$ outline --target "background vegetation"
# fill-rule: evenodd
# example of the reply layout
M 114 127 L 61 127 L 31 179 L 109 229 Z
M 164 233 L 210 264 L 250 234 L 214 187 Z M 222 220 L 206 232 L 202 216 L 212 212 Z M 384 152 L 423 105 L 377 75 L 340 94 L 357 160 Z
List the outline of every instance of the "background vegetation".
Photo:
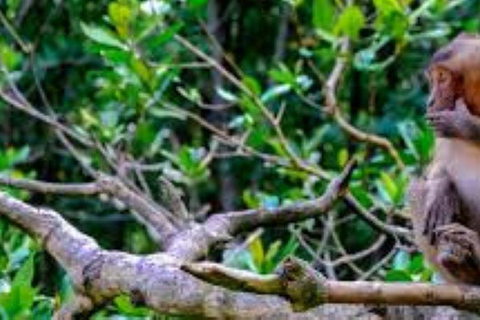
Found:
M 430 158 L 433 136 L 423 118 L 427 86 L 423 71 L 432 52 L 461 31 L 477 33 L 480 27 L 479 1 L 463 0 L 389 0 L 359 1 L 327 0 L 251 1 L 192 0 L 172 1 L 7 0 L 0 2 L 0 62 L 3 99 L 0 103 L 0 176 L 63 182 L 90 181 L 92 169 L 114 173 L 154 198 L 161 197 L 157 177 L 164 176 L 182 190 L 191 217 L 199 221 L 212 214 L 244 208 L 273 207 L 320 195 L 331 177 L 335 176 L 352 156 L 360 160 L 350 185 L 350 197 L 320 219 L 266 230 L 260 229 L 231 244 L 224 253 L 210 252 L 211 260 L 260 273 L 270 273 L 282 259 L 292 254 L 306 259 L 330 278 L 399 281 L 435 281 L 435 275 L 406 235 L 411 225 L 403 203 L 409 177 L 420 172 Z M 0 312 L 2 319 L 50 319 L 52 311 L 68 298 L 71 287 L 69 280 L 37 243 L 6 222 L 0 221 Z M 95 199 L 49 196 L 8 189 L 14 195 L 32 203 L 52 207 L 65 214 L 67 219 L 108 248 L 137 253 L 155 252 L 158 246 L 120 202 L 113 205 Z M 36 109 L 55 118 L 56 125 L 70 128 L 63 140 L 32 111 L 16 108 L 4 98 L 20 99 L 9 91 L 14 83 Z M 95 316 L 154 317 L 148 310 L 136 307 L 127 298 L 119 297 Z M 339 58 L 346 63 L 333 102 L 329 99 L 328 80 Z M 83 136 L 94 143 L 82 143 Z

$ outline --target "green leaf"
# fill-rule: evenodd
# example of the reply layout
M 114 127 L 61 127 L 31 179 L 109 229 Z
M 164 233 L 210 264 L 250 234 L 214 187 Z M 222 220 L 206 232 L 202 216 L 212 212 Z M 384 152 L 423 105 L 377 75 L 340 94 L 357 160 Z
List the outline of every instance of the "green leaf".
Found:
M 404 11 L 402 5 L 398 1 L 394 0 L 374 0 L 374 4 L 378 12 L 378 14 L 375 23 L 376 28 L 382 33 L 389 35 L 396 39 L 402 38 L 406 33 L 408 29 L 410 22 L 407 16 Z
M 379 13 L 383 15 L 387 15 L 392 12 L 397 11 L 402 11 L 402 7 L 400 3 L 397 2 L 399 1 L 393 0 L 374 0 L 373 2 L 375 7 Z
M 253 260 L 258 269 L 260 270 L 265 258 L 264 250 L 263 247 L 262 242 L 260 237 L 256 237 L 253 241 L 250 242 L 249 247 L 251 253 L 253 258 Z
M 269 72 L 269 76 L 276 82 L 282 84 L 287 84 L 293 86 L 296 84 L 296 77 L 294 73 L 290 70 L 289 70 L 287 66 L 282 63 L 280 63 L 278 67 L 279 68 L 271 69 Z
M 80 23 L 83 32 L 87 37 L 96 42 L 104 45 L 109 46 L 116 47 L 127 51 L 127 46 L 119 40 L 107 30 L 99 27 L 95 26 L 88 25 L 84 23 Z
M 260 95 L 262 90 L 262 89 L 259 82 L 254 78 L 253 77 L 245 76 L 242 80 L 243 83 L 252 93 L 256 95 Z
M 177 22 L 160 33 L 156 36 L 149 40 L 147 44 L 150 48 L 154 48 L 157 49 L 161 46 L 167 43 L 180 31 L 184 24 L 181 22 Z
M 0 304 L 4 309 L 5 312 L 9 315 L 11 319 L 19 319 L 28 315 L 33 304 L 36 291 L 32 286 L 32 282 L 34 273 L 34 256 L 32 253 L 17 272 L 12 282 L 10 291 L 0 294 Z
M 419 273 L 424 269 L 424 262 L 423 255 L 421 254 L 415 254 L 411 259 L 409 264 L 408 267 L 408 271 L 409 271 L 414 274 Z
M 407 252 L 402 250 L 397 252 L 393 260 L 393 266 L 394 270 L 405 270 L 408 268 L 410 261 L 410 254 Z
M 340 34 L 349 36 L 352 39 L 357 39 L 359 35 L 360 30 L 364 27 L 365 23 L 365 17 L 363 13 L 359 7 L 354 5 L 350 5 L 341 14 L 335 27 L 335 31 Z
M 208 1 L 209 0 L 188 0 L 188 5 L 193 8 L 197 8 L 205 6 Z
M 267 251 L 265 258 L 266 261 L 271 261 L 276 256 L 279 251 L 282 242 L 279 240 L 276 241 L 270 245 L 268 250 Z
M 109 16 L 115 27 L 118 33 L 122 38 L 126 38 L 128 34 L 129 30 L 129 24 L 132 18 L 132 14 L 131 10 L 127 5 L 116 2 L 109 3 L 108 10 Z
M 385 188 L 391 201 L 394 202 L 394 201 L 397 197 L 399 190 L 393 178 L 385 172 L 381 172 L 380 174 L 383 185 Z
M 265 103 L 279 96 L 283 95 L 291 90 L 291 86 L 288 84 L 284 84 L 282 85 L 274 86 L 268 89 L 261 97 L 261 101 Z
M 348 160 L 349 156 L 348 150 L 346 148 L 342 148 L 338 153 L 337 159 L 338 157 L 338 163 L 340 167 L 341 167 L 345 166 Z
M 314 0 L 313 5 L 313 24 L 316 28 L 331 31 L 334 24 L 335 18 L 335 7 L 330 0 Z
M 233 102 L 231 103 L 237 102 L 238 98 L 234 94 L 229 91 L 226 90 L 221 87 L 217 87 L 216 90 L 217 94 L 223 99 L 228 102 Z
M 13 70 L 17 67 L 18 67 L 22 60 L 22 56 L 17 52 L 13 49 L 13 47 L 7 44 L 1 43 L 0 44 L 0 60 L 5 66 L 7 70 Z
M 129 296 L 123 295 L 115 298 L 114 301 L 115 305 L 121 313 L 122 313 L 129 316 L 145 316 L 149 315 L 150 311 L 146 308 L 142 307 L 137 307 L 134 305 L 132 303 Z
M 403 270 L 391 270 L 387 272 L 385 279 L 388 282 L 411 282 L 412 280 L 412 278 L 409 273 Z
M 31 254 L 22 266 L 17 272 L 12 283 L 12 287 L 30 287 L 33 279 L 34 271 L 34 256 L 35 255 Z
M 116 26 L 118 25 L 123 26 L 128 25 L 132 16 L 132 13 L 129 7 L 123 4 L 121 4 L 117 2 L 113 2 L 109 4 L 108 9 L 109 16 L 112 21 Z
M 158 118 L 175 118 L 180 120 L 184 120 L 188 117 L 187 116 L 178 112 L 173 111 L 160 108 L 150 108 L 149 111 L 150 114 Z
M 145 85 L 150 86 L 152 78 L 152 74 L 150 70 L 142 60 L 135 58 L 132 56 L 130 63 L 131 69 L 135 72 Z

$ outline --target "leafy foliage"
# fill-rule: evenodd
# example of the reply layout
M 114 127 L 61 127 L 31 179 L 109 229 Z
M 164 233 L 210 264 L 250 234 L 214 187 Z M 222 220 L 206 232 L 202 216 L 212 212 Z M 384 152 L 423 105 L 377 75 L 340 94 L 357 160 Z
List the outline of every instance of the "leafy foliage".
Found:
M 0 175 L 5 176 L 67 182 L 89 180 L 85 166 L 124 176 L 156 200 L 159 190 L 157 178 L 162 174 L 182 190 L 189 210 L 198 221 L 212 213 L 252 207 L 270 208 L 316 197 L 324 191 L 328 178 L 337 174 L 350 158 L 356 157 L 361 164 L 352 177 L 350 192 L 357 202 L 357 209 L 341 203 L 324 217 L 290 226 L 261 230 L 237 240 L 221 255 L 211 251 L 209 258 L 233 266 L 264 274 L 272 272 L 286 256 L 296 255 L 311 261 L 322 273 L 334 272 L 339 279 L 367 278 L 394 281 L 432 281 L 432 271 L 415 250 L 411 242 L 388 238 L 374 251 L 360 259 L 345 262 L 342 258 L 369 248 L 382 234 L 358 216 L 358 210 L 371 214 L 382 223 L 410 228 L 409 218 L 404 214 L 405 194 L 410 176 L 420 173 L 430 159 L 434 138 L 423 117 L 427 87 L 422 72 L 433 50 L 461 31 L 479 32 L 478 1 L 407 0 L 342 1 L 330 0 L 248 1 L 167 1 L 163 0 L 71 1 L 7 1 L 0 4 L 1 20 L 0 60 L 2 89 L 14 82 L 40 112 L 52 113 L 75 134 L 94 140 L 94 147 L 73 143 L 79 154 L 73 155 L 58 139 L 51 127 L 0 101 Z M 49 318 L 54 302 L 66 302 L 71 286 L 62 272 L 44 272 L 42 265 L 51 264 L 31 238 L 2 221 L 0 225 L 0 308 L 3 319 Z M 155 252 L 157 246 L 121 204 L 115 206 L 86 199 L 36 195 L 10 188 L 1 188 L 22 199 L 45 204 L 59 210 L 74 224 L 94 237 L 105 247 L 141 253 Z M 340 114 L 347 123 L 360 130 L 389 139 L 406 168 L 401 168 L 385 149 L 353 138 L 325 108 L 326 81 L 338 57 L 345 58 L 347 68 L 336 91 Z M 121 315 L 125 318 L 158 317 L 122 295 L 97 314 L 98 318 Z M 339 52 L 342 38 L 349 37 L 350 51 L 346 54 Z M 314 170 L 303 170 L 299 163 Z

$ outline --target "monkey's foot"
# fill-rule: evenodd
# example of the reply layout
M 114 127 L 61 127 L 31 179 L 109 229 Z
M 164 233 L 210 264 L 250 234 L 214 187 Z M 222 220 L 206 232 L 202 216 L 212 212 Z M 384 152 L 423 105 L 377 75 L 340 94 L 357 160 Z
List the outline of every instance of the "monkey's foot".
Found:
M 462 283 L 474 284 L 478 284 L 480 280 L 480 238 L 477 232 L 457 223 L 453 223 L 437 228 L 435 231 L 438 237 L 438 252 L 436 258 L 438 263 L 448 270 L 449 273 Z
M 435 232 L 438 238 L 438 249 L 439 254 L 437 256 L 439 263 L 446 264 L 461 264 L 472 258 L 475 259 L 480 256 L 478 248 L 480 244 L 480 238 L 477 232 L 466 227 L 458 223 L 452 223 L 437 228 Z

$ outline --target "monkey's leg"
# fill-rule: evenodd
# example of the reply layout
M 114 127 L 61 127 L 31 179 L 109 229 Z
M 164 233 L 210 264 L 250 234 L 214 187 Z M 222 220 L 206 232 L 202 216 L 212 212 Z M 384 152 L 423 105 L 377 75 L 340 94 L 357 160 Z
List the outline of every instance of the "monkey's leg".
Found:
M 478 233 L 458 223 L 452 223 L 438 228 L 435 232 L 438 236 L 438 249 L 436 259 L 438 264 L 445 268 L 457 281 L 469 284 L 480 284 L 480 238 Z
M 429 240 L 430 244 L 435 245 L 437 235 L 435 231 L 440 227 L 452 223 L 455 217 L 459 217 L 461 213 L 461 202 L 457 190 L 448 176 L 444 173 L 442 173 L 442 177 L 438 177 L 435 179 L 427 180 L 427 184 L 428 188 L 427 192 L 422 234 Z
M 431 181 L 424 178 L 413 178 L 408 189 L 408 206 L 411 213 L 412 220 L 416 243 L 423 253 L 426 259 L 441 273 L 445 280 L 452 283 L 459 282 L 458 278 L 449 271 L 445 266 L 440 263 L 438 258 L 439 248 L 438 244 L 432 245 L 429 238 L 423 233 L 426 218 L 427 198 L 429 193 L 434 194 L 431 189 L 432 189 Z M 454 242 L 443 241 L 443 239 L 447 239 L 447 237 L 442 236 L 442 243 L 447 244 Z M 437 231 L 437 236 L 441 235 L 441 231 Z M 444 247 L 444 251 L 448 252 L 448 247 Z

